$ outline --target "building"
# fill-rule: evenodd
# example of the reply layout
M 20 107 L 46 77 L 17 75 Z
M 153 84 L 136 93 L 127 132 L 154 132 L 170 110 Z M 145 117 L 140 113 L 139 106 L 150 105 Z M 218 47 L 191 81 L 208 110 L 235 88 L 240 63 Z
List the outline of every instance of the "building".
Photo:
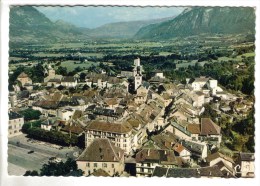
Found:
M 117 175 L 121 175 L 123 173 L 124 169 L 124 152 L 121 148 L 117 147 L 108 139 L 94 139 L 92 142 L 82 153 L 76 160 L 77 165 L 79 170 L 80 169 L 83 171 L 85 176 L 90 175 L 97 171 L 97 170 L 101 169 L 107 173 L 111 176 Z
M 21 130 L 24 123 L 24 117 L 21 115 L 15 112 L 11 111 L 7 114 L 9 115 L 8 132 L 8 137 L 12 137 L 17 135 L 22 134 Z
M 134 88 L 136 91 L 138 87 L 141 86 L 142 82 L 142 66 L 140 64 L 140 58 L 138 58 L 134 60 L 134 67 L 133 71 L 134 79 Z
M 61 109 L 58 109 L 57 112 L 57 117 L 58 117 L 62 120 L 66 121 L 70 120 L 73 115 L 75 110 L 74 110 L 70 108 L 65 108 Z
M 215 152 L 217 153 L 214 153 L 210 155 L 206 158 L 206 161 L 210 167 L 211 166 L 218 164 L 219 162 L 223 162 L 229 169 L 233 169 L 235 164 L 235 163 L 231 157 L 226 156 L 219 152 Z
M 221 141 L 222 137 L 221 132 L 221 127 L 216 124 L 209 118 L 201 118 L 200 131 L 199 140 L 202 141 L 206 141 L 210 144 L 218 146 L 220 146 Z
M 238 161 L 240 166 L 240 173 L 239 175 L 244 178 L 251 178 L 255 177 L 255 164 L 254 166 L 255 157 L 254 153 L 242 153 L 242 151 L 239 155 Z
M 163 78 L 161 79 L 165 78 L 163 72 L 159 70 L 157 70 L 154 72 L 154 76 L 156 77 Z
M 209 167 L 193 168 L 172 168 L 156 167 L 152 175 L 153 177 L 157 177 L 176 178 L 203 178 L 218 177 L 225 178 L 228 176 L 223 175 L 222 171 L 220 170 L 218 166 L 213 166 Z
M 73 87 L 73 88 L 77 86 L 77 79 L 75 77 L 71 76 L 65 76 L 63 77 L 62 77 L 61 81 L 61 85 L 65 87 Z
M 110 123 L 103 121 L 92 121 L 86 126 L 85 131 L 85 146 L 88 147 L 92 142 L 95 138 L 106 138 L 110 139 L 113 144 L 117 147 L 119 147 L 124 150 L 125 154 L 129 154 L 132 150 L 132 146 L 136 143 L 133 136 L 132 132 L 132 127 L 130 124 L 126 123 L 122 124 L 114 123 Z
M 178 167 L 179 163 L 176 157 L 175 156 L 173 151 L 169 150 L 152 149 L 148 148 L 149 149 L 141 149 L 136 155 L 136 176 L 141 176 L 150 177 L 152 174 L 156 166 L 166 167 L 169 168 Z
M 62 75 L 58 75 L 56 74 L 54 69 L 49 65 L 48 70 L 48 76 L 44 78 L 44 83 L 47 83 L 47 86 L 50 87 L 58 87 L 61 83 Z
M 27 85 L 31 85 L 32 83 L 32 81 L 26 73 L 22 72 L 17 78 L 17 80 L 21 82 L 22 87 L 24 87 L 27 83 Z

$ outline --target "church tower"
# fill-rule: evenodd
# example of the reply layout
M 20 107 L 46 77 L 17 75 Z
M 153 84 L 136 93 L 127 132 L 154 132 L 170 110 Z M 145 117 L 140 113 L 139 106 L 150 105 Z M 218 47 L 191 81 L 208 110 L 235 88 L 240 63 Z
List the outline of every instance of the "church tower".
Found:
M 137 89 L 142 83 L 142 66 L 140 64 L 140 58 L 138 58 L 134 60 L 134 67 L 133 71 L 134 79 L 134 89 L 137 90 Z

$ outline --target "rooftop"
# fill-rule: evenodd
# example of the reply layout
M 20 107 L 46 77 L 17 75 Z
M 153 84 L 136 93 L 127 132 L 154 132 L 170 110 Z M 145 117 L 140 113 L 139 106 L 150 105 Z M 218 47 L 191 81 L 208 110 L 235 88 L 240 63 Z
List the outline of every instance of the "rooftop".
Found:
M 109 141 L 111 140 L 107 139 L 94 139 L 94 140 L 90 145 L 90 146 L 86 148 L 78 158 L 77 161 L 81 161 L 98 162 L 116 162 L 121 161 L 124 156 L 124 152 L 121 148 L 114 146 L 114 144 Z
M 216 124 L 209 118 L 201 118 L 201 135 L 220 135 L 221 127 Z
M 92 121 L 87 125 L 86 130 L 93 130 L 106 132 L 121 133 L 119 134 L 129 133 L 132 129 L 131 125 L 126 123 L 122 124 L 114 123 L 110 123 L 103 121 Z

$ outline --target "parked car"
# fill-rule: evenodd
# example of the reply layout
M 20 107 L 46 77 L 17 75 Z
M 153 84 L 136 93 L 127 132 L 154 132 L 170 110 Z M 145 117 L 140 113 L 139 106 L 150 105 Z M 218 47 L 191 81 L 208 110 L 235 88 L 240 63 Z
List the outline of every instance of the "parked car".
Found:
M 32 150 L 27 153 L 29 154 L 34 153 L 34 151 Z

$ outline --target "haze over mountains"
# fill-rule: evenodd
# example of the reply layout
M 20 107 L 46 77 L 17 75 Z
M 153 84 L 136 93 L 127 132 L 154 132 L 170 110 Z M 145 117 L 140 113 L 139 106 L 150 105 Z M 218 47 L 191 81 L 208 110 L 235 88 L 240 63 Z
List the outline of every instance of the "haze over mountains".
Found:
M 188 8 L 176 17 L 170 17 L 162 19 L 156 19 L 140 21 L 135 21 L 111 23 L 92 29 L 77 27 L 74 25 L 61 20 L 56 21 L 52 21 L 32 6 L 22 6 L 20 7 L 12 7 L 10 11 L 10 37 L 11 41 L 20 42 L 30 41 L 35 42 L 51 42 L 62 39 L 72 39 L 109 38 L 126 38 L 147 39 L 168 39 L 176 37 L 182 37 L 206 33 L 211 34 L 230 34 L 251 33 L 255 33 L 255 16 L 254 9 L 247 7 L 247 8 L 211 7 L 200 7 Z

